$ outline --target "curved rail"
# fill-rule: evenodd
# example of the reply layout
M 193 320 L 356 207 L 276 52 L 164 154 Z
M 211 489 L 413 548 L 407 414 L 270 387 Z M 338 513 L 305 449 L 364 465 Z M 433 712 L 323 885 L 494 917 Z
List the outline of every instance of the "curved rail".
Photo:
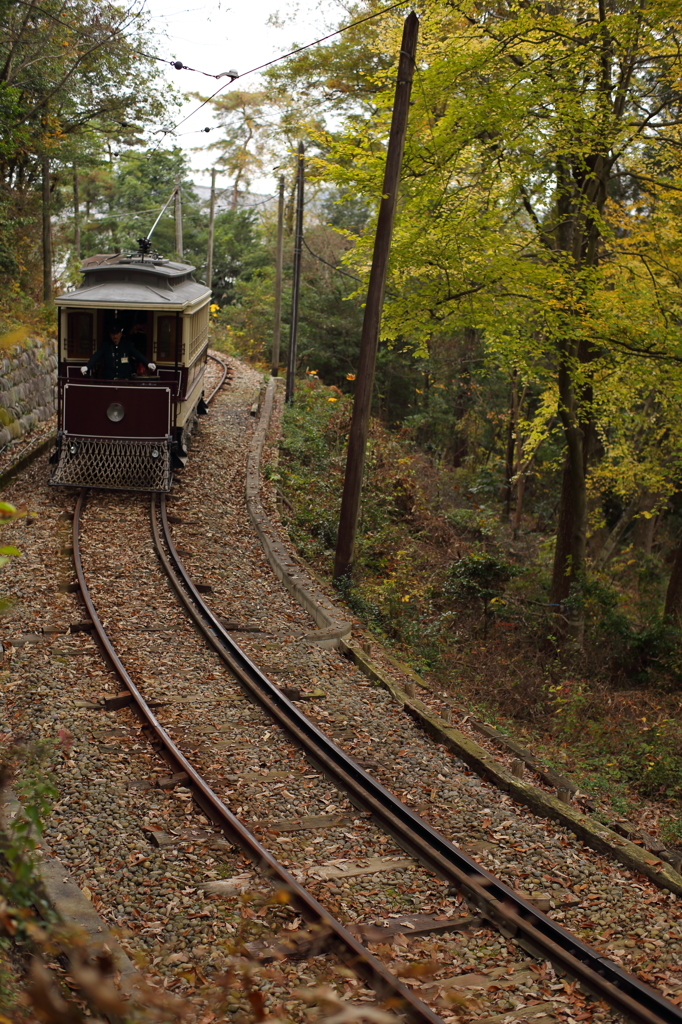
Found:
M 196 802 L 213 822 L 222 829 L 231 842 L 239 846 L 264 875 L 276 883 L 286 892 L 288 900 L 313 927 L 325 947 L 335 952 L 396 1011 L 415 1024 L 443 1024 L 442 1019 L 432 1011 L 395 977 L 302 886 L 258 841 L 220 799 L 188 760 L 156 718 L 121 661 L 100 620 L 90 595 L 83 571 L 79 541 L 81 517 L 87 494 L 85 488 L 79 495 L 73 519 L 73 555 L 78 581 L 87 610 L 99 640 L 120 680 L 132 695 L 138 713 L 161 746 L 166 757 L 175 769 L 187 773 Z
M 249 660 L 205 603 L 189 577 L 174 546 L 167 520 L 165 495 L 152 495 L 151 520 L 158 556 L 178 596 L 201 632 L 241 683 L 278 724 L 304 749 L 309 760 L 360 808 L 371 813 L 373 820 L 413 857 L 462 892 L 468 901 L 507 937 L 513 937 L 533 954 L 549 961 L 579 981 L 587 989 L 632 1020 L 646 1024 L 682 1024 L 682 1010 L 542 913 L 438 833 L 350 758 L 308 720 L 298 708 Z
M 229 368 L 224 361 L 210 354 L 207 354 L 209 359 L 219 364 L 223 369 L 221 380 L 211 393 L 204 401 L 208 406 L 222 387 L 226 379 Z

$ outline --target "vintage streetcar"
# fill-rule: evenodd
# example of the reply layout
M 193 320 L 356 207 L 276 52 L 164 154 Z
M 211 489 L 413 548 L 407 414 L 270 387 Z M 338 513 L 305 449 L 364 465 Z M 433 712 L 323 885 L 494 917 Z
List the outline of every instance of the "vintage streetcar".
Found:
M 183 465 L 197 416 L 207 412 L 203 397 L 203 382 L 207 358 L 210 290 L 192 279 L 194 267 L 165 259 L 152 252 L 148 239 L 142 239 L 136 253 L 92 256 L 82 262 L 83 281 L 80 288 L 58 297 L 58 432 L 50 481 L 53 485 L 167 492 L 171 486 L 173 469 Z

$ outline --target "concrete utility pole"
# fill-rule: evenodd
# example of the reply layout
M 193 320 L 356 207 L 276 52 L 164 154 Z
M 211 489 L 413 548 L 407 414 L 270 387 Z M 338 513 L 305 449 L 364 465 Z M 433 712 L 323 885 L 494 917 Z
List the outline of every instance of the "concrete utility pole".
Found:
M 74 249 L 77 260 L 80 261 L 81 257 L 81 233 L 80 210 L 78 167 L 76 160 L 73 164 L 73 185 L 74 207 Z
M 183 248 L 182 213 L 181 193 L 179 179 L 176 179 L 176 185 L 174 209 L 175 223 L 175 249 L 178 256 L 183 257 L 184 253 Z
M 43 156 L 42 161 L 42 237 L 43 259 L 43 302 L 48 303 L 52 302 L 53 297 L 52 282 L 52 246 L 51 223 L 51 199 L 50 176 L 50 164 L 48 156 Z
M 280 174 L 279 183 L 278 218 L 276 252 L 276 268 L 274 302 L 274 314 L 271 369 L 271 376 L 278 377 L 280 348 L 281 326 L 282 273 L 283 263 L 283 240 L 284 218 L 284 187 L 285 181 L 284 176 Z
M 362 330 L 355 394 L 349 437 L 346 469 L 333 578 L 350 577 L 356 540 L 364 464 L 380 325 L 390 248 L 406 133 L 418 34 L 419 21 L 414 11 L 405 20 L 400 55 L 381 201 L 376 229 L 375 242 Z
M 294 253 L 290 331 L 285 398 L 286 402 L 292 404 L 294 395 L 294 379 L 295 375 L 299 301 L 300 291 L 300 274 L 302 247 L 303 224 L 304 186 L 304 146 L 301 141 L 298 148 L 297 193 L 296 220 Z
M 211 187 L 208 234 L 208 244 L 206 274 L 205 283 L 210 289 L 212 285 L 213 258 L 214 240 L 215 204 L 215 192 L 216 168 L 211 168 Z

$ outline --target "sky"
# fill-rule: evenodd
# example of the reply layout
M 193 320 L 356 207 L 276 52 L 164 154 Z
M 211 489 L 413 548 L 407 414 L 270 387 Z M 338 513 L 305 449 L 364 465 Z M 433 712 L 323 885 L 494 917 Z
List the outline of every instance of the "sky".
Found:
M 156 51 L 158 55 L 213 74 L 234 69 L 241 74 L 278 56 L 324 35 L 342 19 L 344 13 L 339 0 L 303 0 L 299 3 L 276 0 L 245 0 L 231 5 L 220 0 L 204 3 L 191 0 L 146 0 L 145 7 L 150 16 L 150 27 L 156 35 Z M 205 107 L 178 128 L 177 144 L 187 151 L 193 170 L 194 183 L 210 185 L 210 169 L 214 152 L 204 147 L 217 137 L 215 133 L 204 134 L 201 130 L 214 124 L 209 107 Z M 186 70 L 179 71 L 162 64 L 166 76 L 180 92 L 199 91 L 205 96 L 215 91 L 226 79 L 218 81 Z M 251 187 L 253 192 L 268 193 L 275 190 L 275 173 L 271 177 L 254 180 Z M 239 86 L 250 90 L 258 87 L 259 76 L 253 73 L 224 91 Z M 197 106 L 197 100 L 185 103 L 175 123 Z M 279 27 L 267 23 L 275 15 L 281 23 Z M 216 185 L 225 187 L 229 182 L 218 177 Z M 190 152 L 197 147 L 202 147 L 201 152 Z

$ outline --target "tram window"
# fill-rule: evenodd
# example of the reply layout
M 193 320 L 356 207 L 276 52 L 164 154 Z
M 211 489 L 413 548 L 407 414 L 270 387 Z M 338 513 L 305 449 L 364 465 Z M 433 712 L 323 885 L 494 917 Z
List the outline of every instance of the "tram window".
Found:
M 148 326 L 152 316 L 146 312 L 137 312 L 134 317 L 134 322 L 131 324 L 128 332 L 131 339 L 140 352 L 151 359 L 151 351 L 149 347 Z
M 176 318 L 173 316 L 159 316 L 157 323 L 157 361 L 175 361 L 176 355 Z
M 86 312 L 73 312 L 68 314 L 67 354 L 69 358 L 89 358 L 93 352 L 93 314 Z

